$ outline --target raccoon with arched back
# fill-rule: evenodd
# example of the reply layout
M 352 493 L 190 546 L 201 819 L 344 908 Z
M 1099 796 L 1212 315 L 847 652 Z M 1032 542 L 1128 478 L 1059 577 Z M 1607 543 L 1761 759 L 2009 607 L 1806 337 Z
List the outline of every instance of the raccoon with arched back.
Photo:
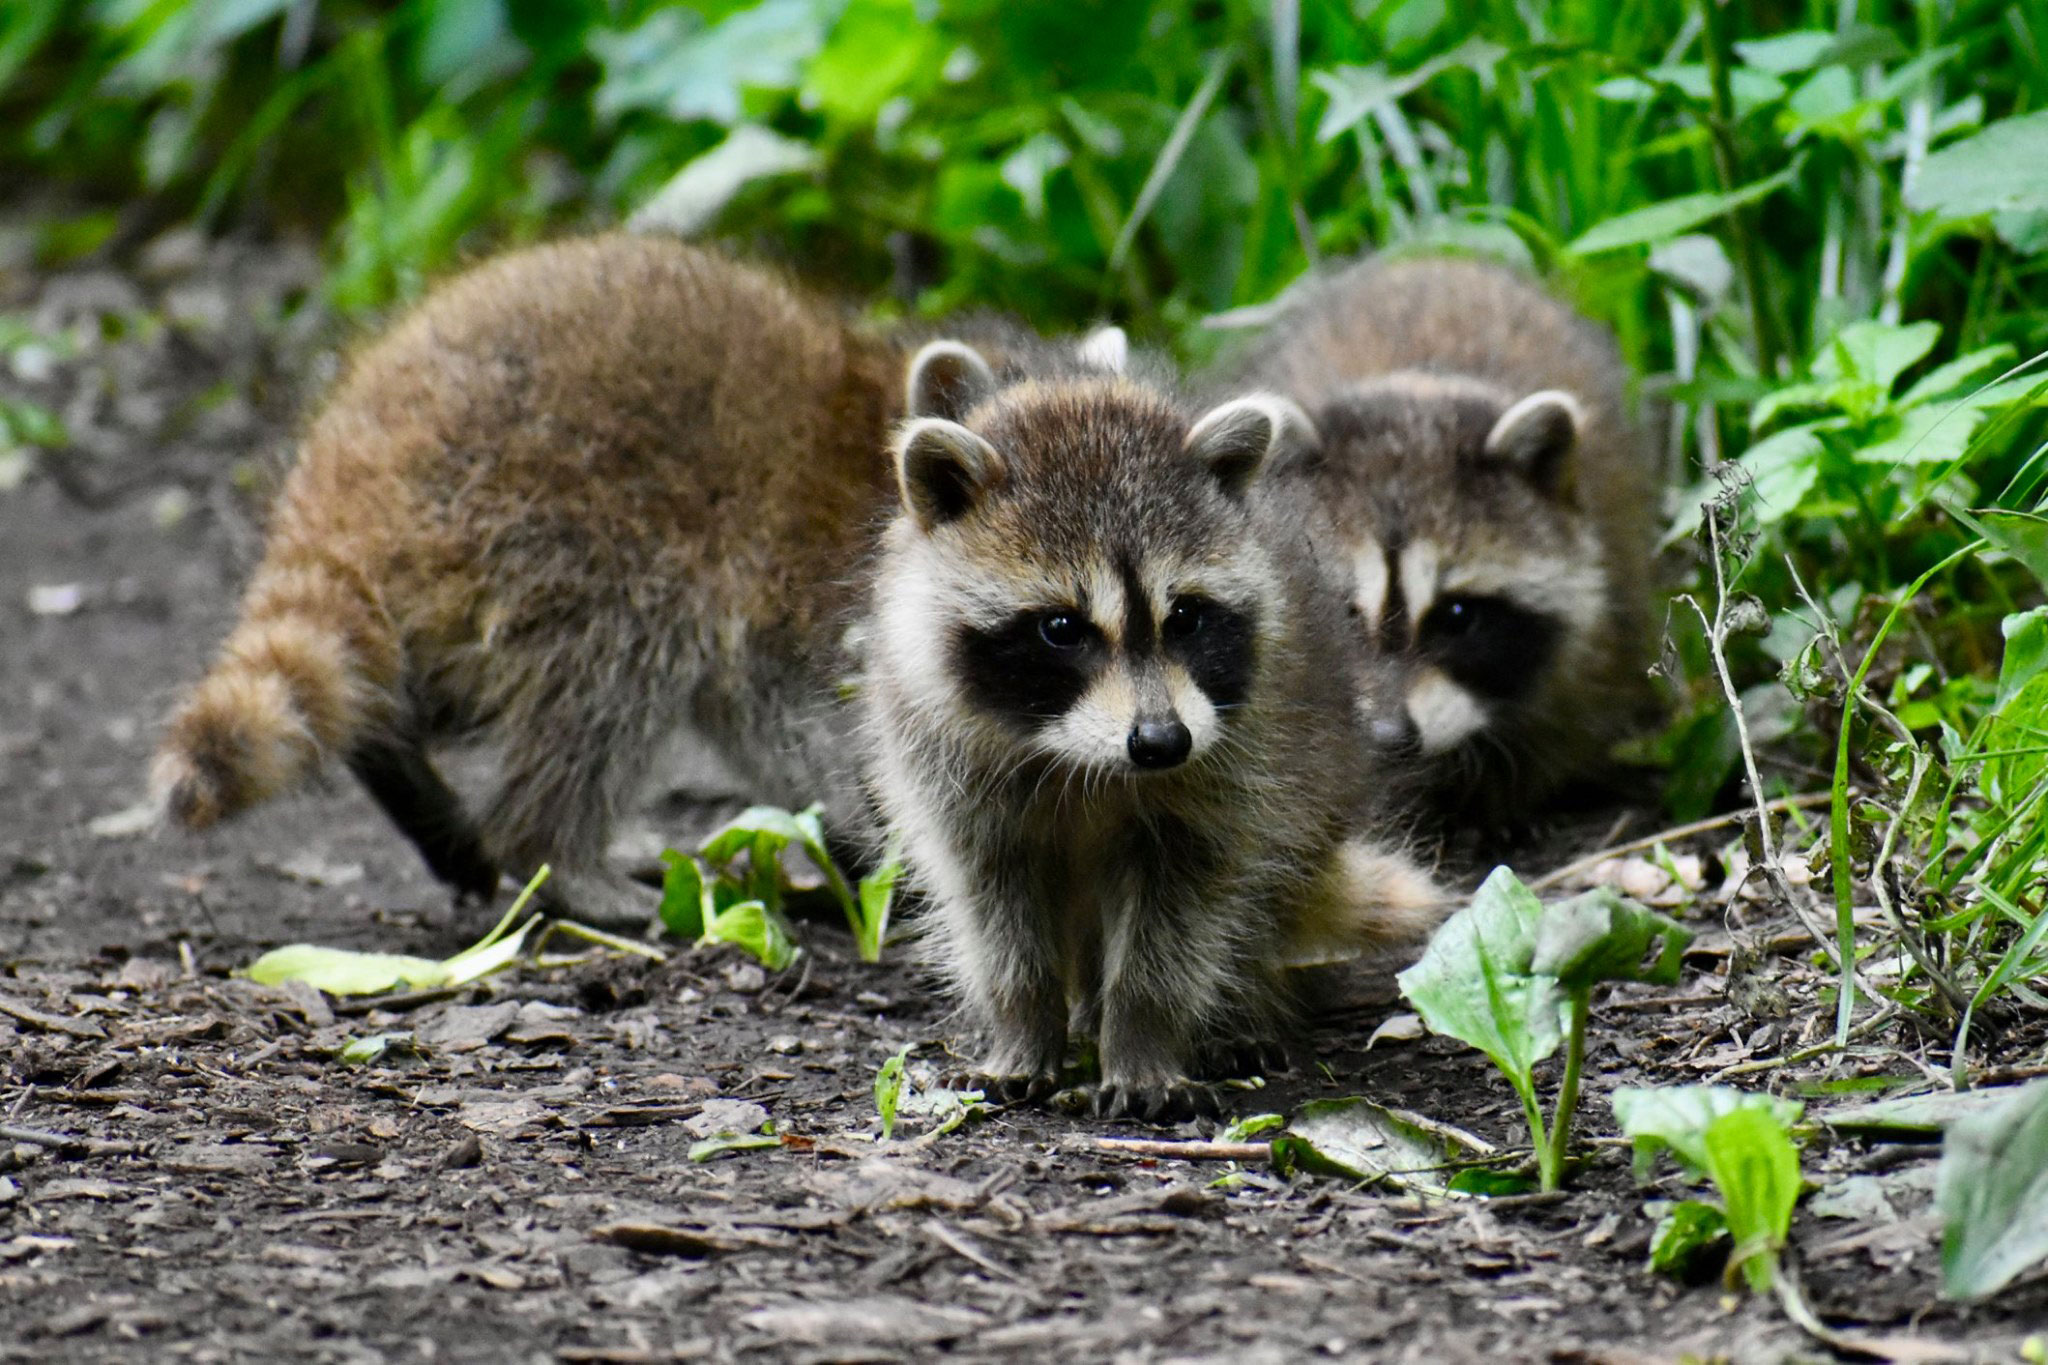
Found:
M 1647 718 L 1653 547 L 1658 518 L 1651 449 L 1628 409 L 1625 374 L 1612 336 L 1520 273 L 1507 267 L 1451 257 L 1361 261 L 1298 287 L 1232 383 L 1270 387 L 1303 403 L 1320 438 L 1281 473 L 1315 501 L 1324 534 L 1350 563 L 1352 628 L 1377 662 L 1361 672 L 1360 708 L 1383 753 L 1418 755 L 1432 799 L 1449 814 L 1501 825 L 1529 818 L 1571 783 L 1602 773 L 1613 745 Z
M 896 496 L 887 438 L 905 410 L 905 372 L 921 338 L 866 327 L 763 270 L 666 236 L 610 234 L 510 252 L 449 279 L 356 354 L 307 427 L 269 516 L 265 549 L 216 664 L 175 709 L 154 765 L 154 790 L 173 822 L 199 829 L 299 785 L 330 760 L 346 764 L 447 884 L 489 900 L 505 870 L 520 879 L 549 862 L 548 904 L 605 924 L 646 923 L 654 896 L 607 862 L 611 834 L 668 737 L 680 733 L 712 747 L 758 799 L 793 806 L 824 799 L 840 833 L 858 836 L 869 823 L 849 751 L 855 726 L 835 690 L 859 665 L 848 640 L 880 520 Z M 1106 328 L 1077 348 L 992 322 L 982 328 L 1005 379 L 1122 365 L 1121 333 Z M 502 754 L 494 787 L 471 812 L 437 772 L 432 751 L 457 740 L 493 741 Z

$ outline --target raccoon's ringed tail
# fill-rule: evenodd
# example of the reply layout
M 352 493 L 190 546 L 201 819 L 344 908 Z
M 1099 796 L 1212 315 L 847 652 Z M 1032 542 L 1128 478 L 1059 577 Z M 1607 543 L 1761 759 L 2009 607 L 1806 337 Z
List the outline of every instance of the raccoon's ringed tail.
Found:
M 388 622 L 349 577 L 317 563 L 289 568 L 264 566 L 245 597 L 243 615 L 211 670 L 173 714 L 151 770 L 152 795 L 165 818 L 191 829 L 203 828 L 304 782 L 328 755 L 344 753 L 374 720 L 374 697 L 389 697 L 397 647 Z

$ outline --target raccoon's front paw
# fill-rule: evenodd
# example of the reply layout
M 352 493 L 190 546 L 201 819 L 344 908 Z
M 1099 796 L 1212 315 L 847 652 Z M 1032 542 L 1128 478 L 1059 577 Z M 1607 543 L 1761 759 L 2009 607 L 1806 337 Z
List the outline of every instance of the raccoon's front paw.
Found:
M 957 1090 L 979 1090 L 988 1098 L 1004 1104 L 1044 1101 L 1058 1090 L 1061 1081 L 1057 1074 L 1047 1071 L 1021 1072 L 994 1072 L 979 1068 L 963 1068 L 944 1073 L 940 1082 L 947 1088 Z
M 1213 1087 L 1181 1076 L 1158 1082 L 1105 1081 L 1097 1085 L 1066 1091 L 1056 1098 L 1055 1104 L 1068 1112 L 1106 1119 L 1127 1118 L 1150 1122 L 1176 1122 L 1197 1117 L 1218 1117 L 1222 1108 L 1221 1097 Z

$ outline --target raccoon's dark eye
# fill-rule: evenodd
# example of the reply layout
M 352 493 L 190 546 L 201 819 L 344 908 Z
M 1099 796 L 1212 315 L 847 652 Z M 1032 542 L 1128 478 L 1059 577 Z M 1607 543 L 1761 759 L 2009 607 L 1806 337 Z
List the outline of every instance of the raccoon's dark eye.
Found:
M 1088 624 L 1078 615 L 1067 612 L 1048 612 L 1039 619 L 1038 629 L 1041 639 L 1051 648 L 1064 651 L 1078 649 L 1087 643 L 1090 631 Z
M 1451 597 L 1439 601 L 1424 620 L 1424 632 L 1433 638 L 1447 640 L 1469 635 L 1482 624 L 1486 615 L 1486 604 L 1478 599 Z
M 1184 597 L 1176 601 L 1170 610 L 1162 628 L 1163 637 L 1170 641 L 1187 640 L 1200 633 L 1209 621 L 1210 605 L 1204 598 Z

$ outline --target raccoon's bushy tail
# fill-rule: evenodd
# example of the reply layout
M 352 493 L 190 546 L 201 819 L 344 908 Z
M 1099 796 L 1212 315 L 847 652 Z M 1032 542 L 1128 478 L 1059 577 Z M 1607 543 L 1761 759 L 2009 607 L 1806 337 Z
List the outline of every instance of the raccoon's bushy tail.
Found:
M 165 817 L 186 828 L 203 828 L 302 783 L 329 757 L 346 755 L 366 731 L 389 722 L 396 688 L 398 646 L 394 627 L 356 576 L 320 558 L 282 558 L 274 552 L 258 571 L 244 598 L 242 615 L 208 674 L 174 712 L 152 768 L 152 791 Z

